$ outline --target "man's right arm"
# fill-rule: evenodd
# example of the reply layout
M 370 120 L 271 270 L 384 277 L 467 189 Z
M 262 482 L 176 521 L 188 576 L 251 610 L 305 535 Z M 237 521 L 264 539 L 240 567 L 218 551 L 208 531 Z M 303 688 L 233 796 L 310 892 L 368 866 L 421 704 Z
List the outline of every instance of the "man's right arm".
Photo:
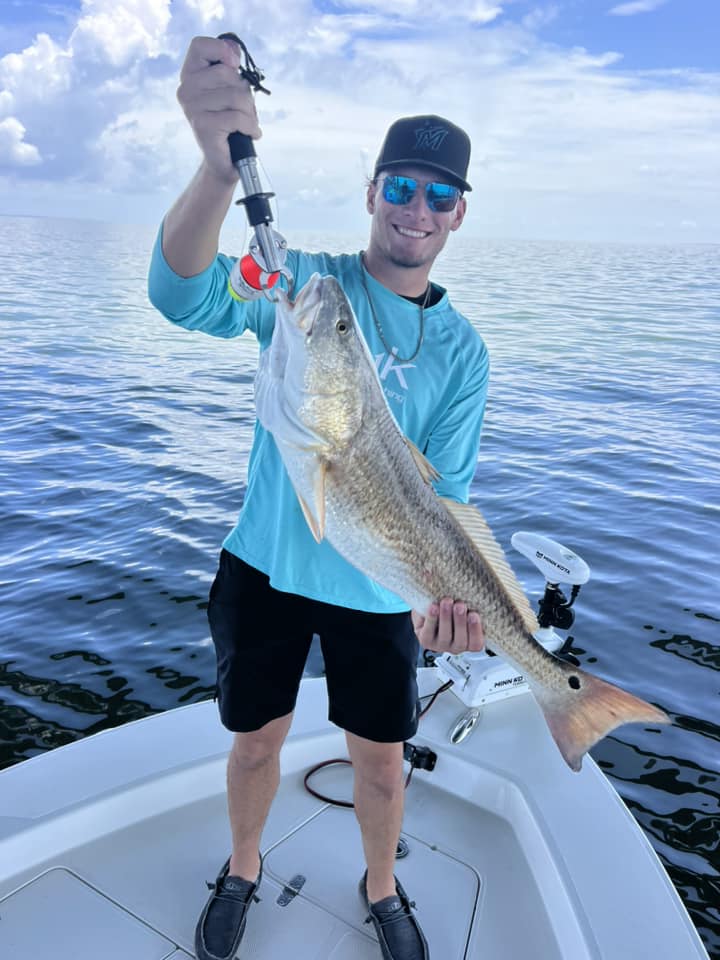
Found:
M 217 255 L 220 230 L 232 200 L 235 184 L 222 183 L 203 163 L 193 179 L 168 212 L 163 222 L 162 249 L 166 262 L 179 277 L 191 277 L 201 273 L 213 262 Z
M 195 276 L 207 268 L 217 256 L 220 229 L 230 206 L 238 178 L 237 172 L 231 162 L 228 141 L 229 134 L 237 131 L 258 139 L 261 135 L 252 92 L 248 83 L 237 73 L 240 60 L 236 46 L 233 42 L 206 37 L 196 37 L 191 42 L 182 68 L 177 96 L 202 152 L 202 164 L 192 181 L 175 203 L 164 219 L 162 250 L 167 263 L 175 273 L 182 277 Z

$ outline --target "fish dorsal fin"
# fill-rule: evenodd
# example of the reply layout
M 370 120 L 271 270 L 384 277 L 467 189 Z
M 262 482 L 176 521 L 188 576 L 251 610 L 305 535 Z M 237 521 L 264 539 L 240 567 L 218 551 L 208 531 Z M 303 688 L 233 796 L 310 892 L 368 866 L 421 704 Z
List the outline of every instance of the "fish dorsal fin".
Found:
M 441 501 L 464 531 L 489 567 L 494 571 L 530 633 L 534 633 L 539 627 L 536 616 L 501 547 L 496 540 L 487 522 L 479 510 L 469 504 L 465 504 L 443 497 Z
M 429 461 L 413 442 L 406 437 L 403 437 L 424 482 L 429 484 L 433 481 L 439 480 L 441 476 Z
M 315 457 L 312 473 L 312 497 L 310 503 L 298 493 L 298 499 L 306 521 L 315 540 L 319 543 L 324 539 L 325 515 L 325 481 L 327 469 L 327 461 Z

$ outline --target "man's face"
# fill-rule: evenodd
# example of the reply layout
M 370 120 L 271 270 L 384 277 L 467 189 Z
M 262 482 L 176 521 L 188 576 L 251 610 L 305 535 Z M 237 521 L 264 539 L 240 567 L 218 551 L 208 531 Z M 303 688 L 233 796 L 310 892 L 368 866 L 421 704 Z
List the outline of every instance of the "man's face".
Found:
M 464 197 L 460 197 L 454 210 L 448 213 L 434 212 L 428 207 L 425 196 L 425 184 L 435 181 L 443 182 L 443 176 L 429 168 L 410 166 L 404 166 L 380 172 L 376 182 L 368 187 L 366 205 L 372 219 L 370 246 L 374 253 L 382 255 L 397 266 L 409 268 L 431 265 L 444 246 L 450 232 L 458 229 L 465 215 L 466 202 Z M 403 205 L 394 205 L 384 199 L 382 178 L 388 175 L 410 176 L 418 181 L 418 189 L 410 202 Z

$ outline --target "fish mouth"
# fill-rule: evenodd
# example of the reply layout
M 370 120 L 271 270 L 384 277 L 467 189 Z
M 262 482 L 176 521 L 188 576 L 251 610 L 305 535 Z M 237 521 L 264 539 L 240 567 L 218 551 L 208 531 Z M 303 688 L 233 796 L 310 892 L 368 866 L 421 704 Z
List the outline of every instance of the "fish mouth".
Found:
M 297 326 L 307 337 L 312 334 L 313 325 L 318 315 L 323 299 L 324 278 L 315 272 L 309 279 L 299 292 L 292 305 L 293 315 Z

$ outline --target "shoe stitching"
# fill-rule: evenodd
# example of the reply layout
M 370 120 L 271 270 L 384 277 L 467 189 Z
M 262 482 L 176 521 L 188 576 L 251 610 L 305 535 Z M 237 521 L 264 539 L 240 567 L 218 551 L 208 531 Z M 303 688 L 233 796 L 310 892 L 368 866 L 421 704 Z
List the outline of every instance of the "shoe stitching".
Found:
M 409 909 L 402 909 L 381 918 L 371 912 L 366 919 L 364 923 L 375 922 L 380 926 L 385 927 L 395 923 L 409 921 L 416 928 L 417 922 L 411 913 Z M 415 907 L 415 902 L 410 902 L 408 907 Z
M 215 893 L 214 900 L 237 904 L 247 907 L 251 901 L 259 902 L 259 898 L 253 894 L 249 896 L 245 895 L 245 896 L 233 891 L 225 891 L 223 890 Z

